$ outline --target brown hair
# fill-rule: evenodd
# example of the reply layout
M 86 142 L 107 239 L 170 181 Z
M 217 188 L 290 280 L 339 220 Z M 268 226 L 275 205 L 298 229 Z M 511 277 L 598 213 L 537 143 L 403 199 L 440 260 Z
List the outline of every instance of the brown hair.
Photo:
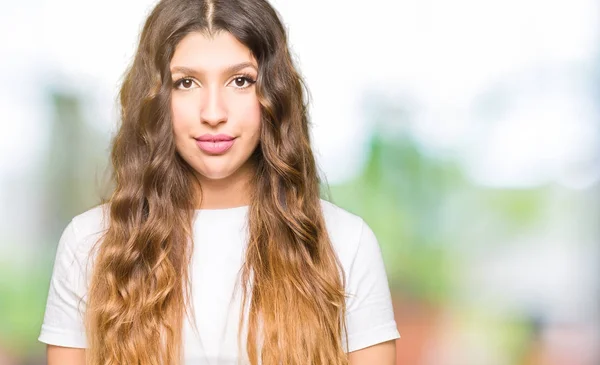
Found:
M 262 113 L 260 143 L 252 157 L 256 161 L 249 215 L 249 241 L 241 276 L 243 287 L 243 308 L 249 303 L 248 318 L 241 310 L 239 322 L 248 324 L 247 354 L 251 364 L 348 364 L 341 340 L 345 331 L 345 309 L 344 275 L 327 233 L 320 200 L 319 178 L 310 144 L 304 85 L 290 57 L 285 30 L 275 10 L 264 0 L 163 0 L 156 5 L 145 23 L 134 60 L 127 72 L 120 92 L 121 124 L 112 146 L 111 158 L 115 188 L 109 199 L 109 225 L 99 245 L 88 296 L 86 326 L 88 340 L 87 365 L 176 365 L 182 360 L 182 332 L 184 316 L 190 313 L 190 281 L 188 267 L 193 248 L 192 223 L 196 203 L 202 198 L 191 167 L 177 154 L 172 128 L 170 99 L 172 84 L 169 64 L 177 44 L 185 35 L 196 31 L 211 35 L 221 31 L 229 32 L 251 50 L 259 65 L 256 89 Z

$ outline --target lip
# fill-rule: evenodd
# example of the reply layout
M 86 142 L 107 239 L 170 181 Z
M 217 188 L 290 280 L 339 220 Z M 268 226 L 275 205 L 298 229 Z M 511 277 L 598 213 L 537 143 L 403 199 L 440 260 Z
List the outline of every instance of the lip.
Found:
M 204 152 L 208 154 L 215 155 L 223 154 L 227 151 L 234 145 L 235 139 L 223 140 L 204 140 L 196 139 L 196 143 L 199 148 Z
M 208 141 L 213 142 L 226 141 L 230 141 L 234 139 L 235 138 L 231 136 L 226 134 L 218 134 L 214 135 L 210 134 L 205 134 L 195 138 L 198 141 L 204 141 L 202 142 Z

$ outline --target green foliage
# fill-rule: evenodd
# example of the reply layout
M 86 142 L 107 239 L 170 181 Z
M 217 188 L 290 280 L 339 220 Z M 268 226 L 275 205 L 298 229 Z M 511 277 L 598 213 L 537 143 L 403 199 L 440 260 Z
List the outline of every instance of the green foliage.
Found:
M 430 302 L 439 302 L 447 299 L 460 272 L 461 259 L 456 250 L 485 246 L 529 228 L 541 219 L 547 198 L 546 192 L 542 189 L 511 191 L 477 187 L 464 176 L 456 161 L 429 156 L 406 134 L 400 134 L 394 141 L 376 132 L 372 137 L 369 157 L 362 173 L 351 181 L 330 187 L 333 202 L 364 218 L 378 237 L 392 288 L 406 295 L 412 295 Z
M 52 267 L 51 262 L 44 262 L 37 265 L 33 265 L 23 268 L 19 268 L 7 263 L 0 264 L 0 299 L 0 313 L 0 332 L 1 342 L 18 357 L 25 358 L 41 353 L 43 347 L 37 340 L 41 327 L 48 290 L 49 278 Z M 47 257 L 54 257 L 50 253 Z

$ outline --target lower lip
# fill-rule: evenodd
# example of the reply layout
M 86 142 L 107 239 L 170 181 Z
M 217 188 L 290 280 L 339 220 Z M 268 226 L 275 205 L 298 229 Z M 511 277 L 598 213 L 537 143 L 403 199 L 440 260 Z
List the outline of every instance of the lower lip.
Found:
M 235 139 L 231 140 L 214 142 L 210 141 L 202 141 L 196 140 L 197 144 L 201 150 L 207 153 L 214 154 L 221 154 L 225 152 L 231 148 L 234 143 Z

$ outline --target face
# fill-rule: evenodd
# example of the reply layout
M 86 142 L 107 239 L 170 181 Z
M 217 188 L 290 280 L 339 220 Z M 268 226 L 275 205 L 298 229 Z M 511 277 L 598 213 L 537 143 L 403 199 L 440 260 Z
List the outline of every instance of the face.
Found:
M 259 143 L 260 129 L 260 108 L 255 89 L 255 84 L 258 74 L 258 66 L 250 50 L 228 32 L 221 32 L 210 38 L 198 32 L 188 34 L 177 46 L 170 64 L 173 84 L 171 102 L 173 126 L 177 151 L 186 162 L 194 169 L 201 180 L 213 180 L 229 178 L 249 172 L 249 158 Z

